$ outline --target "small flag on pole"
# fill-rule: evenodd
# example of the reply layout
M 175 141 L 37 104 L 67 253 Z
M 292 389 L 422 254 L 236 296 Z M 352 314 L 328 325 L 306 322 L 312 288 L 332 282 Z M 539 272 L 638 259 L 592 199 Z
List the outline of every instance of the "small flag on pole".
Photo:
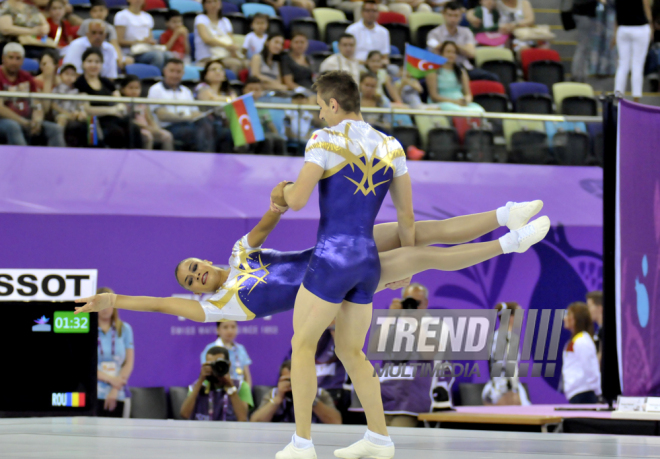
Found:
M 252 94 L 248 94 L 235 99 L 224 107 L 226 113 L 230 124 L 230 128 L 235 146 L 240 146 L 255 143 L 265 139 L 263 128 L 261 124 Z
M 94 146 L 98 145 L 97 121 L 96 116 L 90 117 L 88 116 L 87 120 L 88 124 L 88 146 Z
M 406 43 L 405 54 L 406 67 L 409 75 L 414 78 L 422 78 L 427 74 L 438 69 L 446 62 L 445 58 L 429 51 L 407 44 Z

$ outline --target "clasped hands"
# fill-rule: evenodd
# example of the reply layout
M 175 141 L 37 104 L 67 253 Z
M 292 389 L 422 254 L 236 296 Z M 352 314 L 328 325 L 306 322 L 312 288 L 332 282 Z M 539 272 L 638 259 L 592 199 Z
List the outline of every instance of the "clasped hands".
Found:
M 284 187 L 290 182 L 286 181 L 282 181 L 277 185 L 273 189 L 270 196 L 270 210 L 277 213 L 284 214 L 289 208 L 284 197 Z

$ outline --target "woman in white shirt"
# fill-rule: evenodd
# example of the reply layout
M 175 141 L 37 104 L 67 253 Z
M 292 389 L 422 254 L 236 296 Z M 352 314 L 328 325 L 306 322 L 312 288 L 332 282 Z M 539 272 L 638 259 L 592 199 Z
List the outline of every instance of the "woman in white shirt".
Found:
M 219 59 L 225 67 L 230 69 L 236 74 L 245 67 L 244 62 L 240 47 L 233 42 L 233 30 L 230 20 L 222 16 L 222 2 L 219 0 L 204 0 L 202 4 L 204 9 L 204 14 L 200 14 L 196 16 L 194 24 L 195 58 L 198 64 L 204 64 L 209 61 Z
M 145 64 L 153 65 L 162 70 L 166 61 L 175 55 L 165 50 L 161 50 L 154 47 L 157 43 L 151 34 L 154 27 L 154 21 L 152 17 L 149 13 L 142 11 L 145 0 L 128 0 L 129 7 L 116 14 L 114 21 L 119 44 L 122 48 L 122 53 L 134 56 L 135 62 Z
M 593 324 L 587 304 L 580 302 L 575 302 L 570 305 L 564 318 L 564 328 L 572 332 L 572 338 L 567 344 L 563 352 L 562 379 L 564 392 L 569 402 L 573 404 L 592 404 L 598 402 L 598 397 L 601 393 L 601 376 L 597 353 L 593 338 Z

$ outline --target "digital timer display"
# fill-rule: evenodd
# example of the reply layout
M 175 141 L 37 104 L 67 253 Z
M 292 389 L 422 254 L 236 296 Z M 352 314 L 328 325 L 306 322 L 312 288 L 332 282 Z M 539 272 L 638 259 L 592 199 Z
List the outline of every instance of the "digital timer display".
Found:
M 54 316 L 53 331 L 56 333 L 88 333 L 90 330 L 90 322 L 89 313 L 84 313 L 76 314 L 72 311 L 55 311 Z

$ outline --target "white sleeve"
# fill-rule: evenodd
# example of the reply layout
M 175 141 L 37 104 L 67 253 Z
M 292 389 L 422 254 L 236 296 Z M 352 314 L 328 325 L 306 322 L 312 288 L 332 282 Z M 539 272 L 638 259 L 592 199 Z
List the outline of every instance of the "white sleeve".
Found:
M 127 14 L 125 11 L 121 11 L 116 14 L 116 15 L 113 22 L 115 26 L 121 26 L 128 27 L 129 25 Z
M 231 22 L 228 18 L 224 17 L 222 20 L 226 34 L 232 34 L 233 32 L 233 28 Z
M 392 137 L 388 138 L 388 151 L 394 152 L 395 157 L 392 163 L 395 170 L 394 177 L 398 177 L 406 174 L 408 171 L 405 152 L 402 146 L 397 140 Z
M 245 37 L 242 48 L 245 49 L 250 50 L 250 46 L 252 43 L 252 42 L 254 35 L 255 37 L 254 32 L 249 32 Z
M 384 55 L 390 55 L 391 53 L 391 48 L 390 43 L 391 45 L 390 35 L 389 31 L 386 29 L 384 29 L 385 34 L 383 34 L 386 38 L 381 45 L 382 47 L 381 53 Z M 398 50 L 403 54 L 404 50 Z
M 194 25 L 195 27 L 195 32 L 197 32 L 196 30 L 196 26 L 200 24 L 202 24 L 208 27 L 210 23 L 210 22 L 209 18 L 205 15 L 200 14 L 195 17 Z M 208 32 L 212 33 L 210 30 Z
M 155 24 L 154 21 L 153 16 L 151 16 L 151 14 L 144 12 L 145 21 L 145 25 L 151 30 L 153 30 Z
M 117 62 L 118 58 L 117 53 L 114 47 L 114 46 L 111 45 L 110 47 L 113 58 L 111 64 L 111 69 L 110 74 L 105 77 L 112 79 L 116 79 L 118 76 L 118 67 Z M 105 45 L 108 42 L 104 42 Z
M 310 162 L 316 164 L 326 170 L 328 158 L 330 152 L 323 148 L 323 143 L 327 141 L 327 134 L 322 130 L 316 130 L 313 134 L 307 144 L 305 152 L 305 162 Z
M 241 264 L 240 260 L 240 256 L 241 252 L 250 252 L 260 250 L 262 246 L 255 247 L 251 247 L 248 242 L 248 235 L 246 234 L 234 244 L 231 256 L 228 264 L 234 268 L 238 268 Z
M 76 38 L 66 49 L 66 53 L 61 65 L 70 64 L 75 65 L 77 73 L 82 74 L 82 59 L 81 59 L 84 49 L 80 46 L 80 42 L 76 43 L 77 39 Z

